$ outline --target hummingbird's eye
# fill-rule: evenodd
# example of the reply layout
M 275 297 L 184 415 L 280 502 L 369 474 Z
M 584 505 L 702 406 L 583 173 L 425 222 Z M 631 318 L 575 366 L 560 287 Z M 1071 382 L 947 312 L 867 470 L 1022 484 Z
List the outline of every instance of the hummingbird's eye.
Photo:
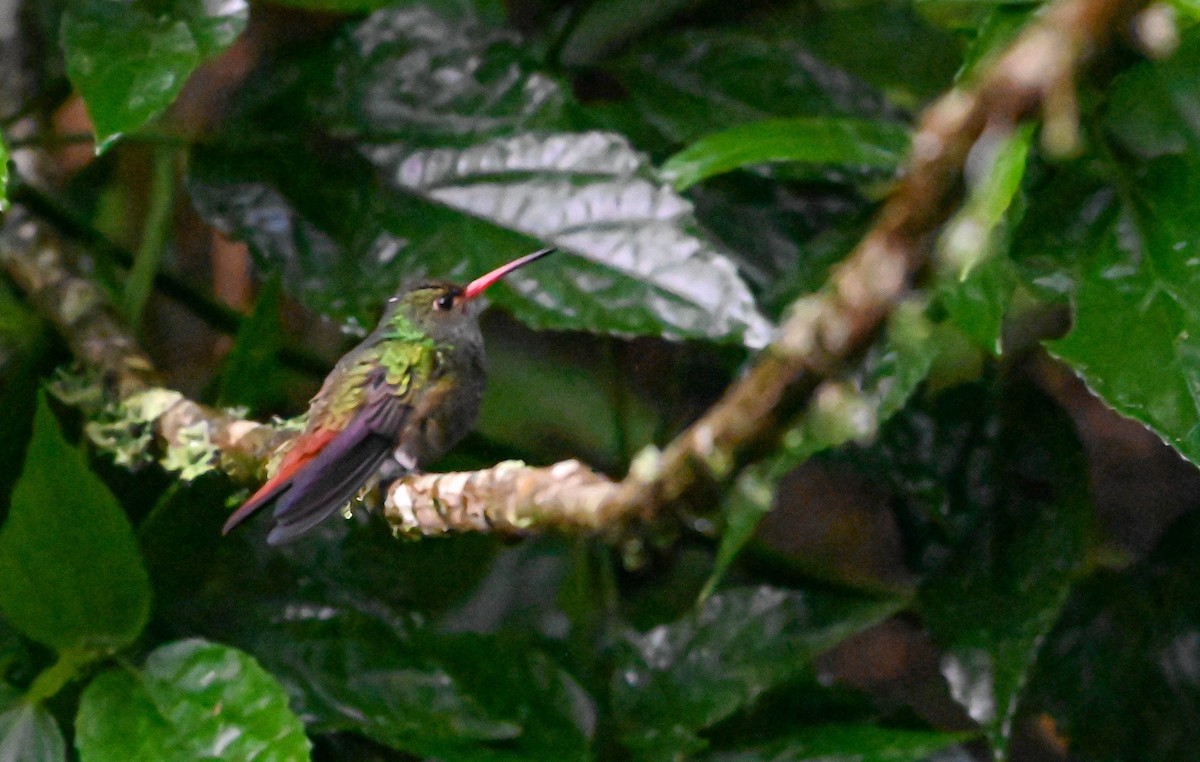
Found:
M 434 303 L 435 308 L 443 311 L 450 310 L 454 305 L 454 294 L 448 293 L 437 298 Z

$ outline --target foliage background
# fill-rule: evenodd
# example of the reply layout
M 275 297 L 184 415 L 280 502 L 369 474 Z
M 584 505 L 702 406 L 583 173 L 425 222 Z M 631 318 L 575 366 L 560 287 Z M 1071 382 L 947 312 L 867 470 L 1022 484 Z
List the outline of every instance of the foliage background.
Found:
M 1158 61 L 1119 45 L 1078 86 L 1079 122 L 986 135 L 970 159 L 966 202 L 935 242 L 936 262 L 835 394 L 804 416 L 781 446 L 670 528 L 620 544 L 553 536 L 506 544 L 484 535 L 397 542 L 375 516 L 333 523 L 291 547 L 267 549 L 263 521 L 222 540 L 217 529 L 244 491 L 217 472 L 184 479 L 151 463 L 119 464 L 79 435 L 91 423 L 45 390 L 66 349 L 10 282 L 0 283 L 0 365 L 4 403 L 0 466 L 0 759 L 672 759 L 746 760 L 1195 759 L 1200 672 L 1195 461 L 1199 458 L 1200 44 L 1193 5 L 1157 6 L 1168 32 Z M 477 433 L 436 469 L 577 457 L 619 475 L 643 445 L 664 442 L 719 395 L 794 298 L 814 290 L 861 236 L 904 156 L 914 115 L 937 94 L 971 79 L 1040 7 L 980 2 L 636 2 L 295 0 L 277 5 L 189 0 L 74 0 L 4 5 L 0 118 L 11 162 L 6 195 L 84 245 L 87 263 L 176 389 L 259 415 L 294 414 L 402 276 L 420 271 L 464 279 L 550 240 L 565 251 L 499 289 L 486 321 L 492 381 Z

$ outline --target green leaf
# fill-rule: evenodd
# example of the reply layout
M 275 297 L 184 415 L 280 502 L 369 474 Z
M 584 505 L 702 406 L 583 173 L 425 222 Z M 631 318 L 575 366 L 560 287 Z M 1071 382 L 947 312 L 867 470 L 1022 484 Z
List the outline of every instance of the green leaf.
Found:
M 619 135 L 595 132 L 520 136 L 494 140 L 462 150 L 442 149 L 411 151 L 383 148 L 368 153 L 375 166 L 385 173 L 394 187 L 554 245 L 582 260 L 557 269 L 577 270 L 570 282 L 555 281 L 551 268 L 527 276 L 539 285 L 539 302 L 545 303 L 545 280 L 566 296 L 553 317 L 542 318 L 527 306 L 533 300 L 512 304 L 515 314 L 544 327 L 605 329 L 627 332 L 626 321 L 639 333 L 658 333 L 678 338 L 741 338 L 751 346 L 765 345 L 770 330 L 747 287 L 726 254 L 704 238 L 696 228 L 690 202 L 654 180 L 646 159 Z M 591 326 L 561 319 L 568 314 L 607 312 Z M 587 282 L 589 274 L 601 287 L 590 293 L 572 293 L 571 285 Z
M 420 755 L 460 754 L 482 742 L 511 739 L 520 735 L 521 726 L 488 713 L 446 670 L 413 647 L 410 633 L 373 618 L 351 612 L 326 611 L 322 616 L 284 622 L 282 627 L 257 633 L 254 650 L 300 700 L 300 708 L 318 730 L 353 730 L 384 744 Z
M 818 452 L 873 435 L 875 430 L 900 410 L 928 374 L 941 349 L 940 335 L 924 314 L 924 306 L 913 301 L 899 306 L 890 316 L 885 341 L 868 356 L 855 391 L 849 390 L 825 410 L 817 407 L 809 411 L 800 423 L 785 435 L 783 446 L 771 456 L 744 469 L 725 498 L 721 510 L 725 523 L 717 553 L 714 570 L 702 593 L 702 598 L 714 591 L 738 554 L 751 539 L 759 524 L 772 507 L 780 481 L 789 473 Z
M 228 406 L 245 406 L 254 411 L 275 409 L 283 396 L 278 380 L 279 372 L 278 355 L 283 346 L 284 331 L 280 312 L 281 282 L 280 277 L 274 276 L 267 279 L 258 297 L 253 313 L 240 326 L 220 377 L 220 390 L 218 397 L 220 404 Z
M 372 143 L 401 140 L 417 145 L 469 145 L 484 138 L 508 136 L 521 131 L 562 128 L 568 91 L 560 82 L 539 70 L 524 41 L 515 31 L 489 25 L 459 2 L 401 3 L 377 12 L 337 37 L 328 53 L 320 51 L 303 59 L 301 88 L 308 109 L 328 132 Z M 275 100 L 280 93 L 267 90 L 265 97 Z M 282 66 L 285 87 L 288 69 Z
M 690 203 L 656 178 L 647 159 L 618 134 L 561 131 L 575 126 L 562 110 L 562 87 L 536 69 L 512 33 L 483 27 L 471 14 L 453 18 L 422 7 L 392 7 L 376 13 L 335 40 L 329 48 L 306 52 L 275 70 L 278 86 L 247 97 L 224 139 L 195 154 L 189 186 L 199 212 L 216 227 L 247 242 L 260 260 L 282 270 L 285 288 L 312 308 L 364 322 L 404 278 L 426 274 L 465 279 L 548 242 L 564 253 L 514 276 L 492 293 L 496 301 L 535 327 L 765 343 L 770 328 L 729 256 L 698 230 Z M 248 141 L 246 137 L 268 128 L 270 141 Z
M 899 414 L 882 427 L 876 440 L 867 447 L 847 447 L 835 454 L 891 495 L 898 527 L 903 538 L 908 566 L 918 572 L 929 572 L 942 566 L 955 547 L 960 546 L 976 527 L 995 501 L 995 484 L 1000 483 L 997 438 L 1001 424 L 992 385 L 980 382 L 954 386 L 937 393 L 919 395 Z
M 999 354 L 1004 319 L 1017 281 L 1016 269 L 1007 253 L 1013 230 L 1022 210 L 1018 195 L 1025 172 L 1034 132 L 1030 124 L 1011 134 L 979 146 L 974 160 L 970 191 L 962 208 L 945 227 L 937 243 L 940 274 L 937 290 L 938 301 L 946 310 L 951 321 L 982 348 L 994 354 Z
M 996 754 L 1004 756 L 1023 688 L 1046 635 L 1057 620 L 1072 583 L 1084 561 L 1092 535 L 1092 514 L 1086 462 L 1069 417 L 1034 387 L 1016 387 L 1000 399 L 1002 427 L 997 444 L 998 461 L 991 483 L 992 498 L 980 523 L 948 560 L 922 587 L 920 607 L 928 627 L 943 648 L 940 665 L 954 698 L 989 732 Z M 960 510 L 950 505 L 945 512 Z
M 169 107 L 196 66 L 230 46 L 247 21 L 247 5 L 240 1 L 213 4 L 197 0 L 168 0 L 164 3 L 126 2 L 119 0 L 77 0 L 70 4 L 62 20 L 61 37 L 69 78 L 86 103 L 97 137 L 97 150 L 102 150 L 122 133 L 139 128 Z
M 108 672 L 95 679 L 83 693 L 76 723 L 76 744 L 83 762 L 155 762 L 162 760 L 288 761 L 309 759 L 309 743 L 300 720 L 288 709 L 288 698 L 277 682 L 248 655 L 228 647 L 199 640 L 186 640 L 163 646 L 151 653 L 140 673 Z
M 491 636 L 458 636 L 428 631 L 418 623 L 326 606 L 296 613 L 286 621 L 267 624 L 245 634 L 249 645 L 300 700 L 300 710 L 319 731 L 346 730 L 360 733 L 380 743 L 417 755 L 449 760 L 576 758 L 584 757 L 595 720 L 591 699 L 569 676 L 546 657 L 522 644 L 515 647 Z
M 44 395 L 40 396 L 24 470 L 14 490 L 9 517 L 0 531 L 0 607 L 13 625 L 29 637 L 61 651 L 71 649 L 114 649 L 129 644 L 139 635 L 147 620 L 150 601 L 149 583 L 129 523 L 111 493 L 88 468 L 81 455 L 64 440 Z
M 661 168 L 661 175 L 681 191 L 709 177 L 746 166 L 776 162 L 793 162 L 858 165 L 891 169 L 899 165 L 908 146 L 908 134 L 903 126 L 892 123 L 842 118 L 800 118 L 769 120 L 745 124 L 705 136 L 666 161 Z
M 362 319 L 407 277 L 422 272 L 465 279 L 535 248 L 538 240 L 555 243 L 563 252 L 511 277 L 489 295 L 536 327 L 736 340 L 760 346 L 770 331 L 750 292 L 726 254 L 696 231 L 690 204 L 669 188 L 650 180 L 647 162 L 618 136 L 601 133 L 524 135 L 467 148 L 408 151 L 397 145 L 370 150 L 377 169 L 387 175 L 391 189 L 362 183 L 376 172 L 355 155 L 315 157 L 297 149 L 258 150 L 252 153 L 198 153 L 192 167 L 191 192 L 198 209 L 215 226 L 244 241 L 266 262 L 283 268 L 285 283 L 313 308 L 349 312 Z M 511 162 L 508 171 L 498 172 L 496 161 Z M 618 203 L 592 203 L 610 197 Z
M 1025 223 L 1017 237 L 1014 255 L 1036 287 L 1070 297 L 1074 308 L 1073 328 L 1066 338 L 1047 344 L 1053 353 L 1067 362 L 1114 409 L 1145 424 L 1192 462 L 1200 464 L 1200 394 L 1195 371 L 1200 353 L 1200 275 L 1191 264 L 1200 254 L 1200 196 L 1193 192 L 1200 177 L 1200 127 L 1195 120 L 1195 93 L 1200 87 L 1200 30 L 1192 29 L 1173 58 L 1140 64 L 1115 81 L 1106 122 L 1109 138 L 1119 144 L 1114 151 L 1059 169 L 1034 191 Z
M 56 721 L 39 703 L 21 702 L 0 714 L 0 762 L 63 762 L 67 759 L 64 739 Z
M 889 728 L 871 724 L 831 724 L 806 727 L 789 733 L 783 738 L 769 740 L 751 749 L 718 752 L 702 757 L 710 762 L 852 762 L 922 762 L 935 753 L 966 739 L 966 734 Z
M 673 754 L 687 755 L 703 749 L 706 743 L 696 733 L 751 704 L 760 694 L 805 672 L 815 656 L 853 634 L 889 616 L 899 608 L 901 602 L 829 593 L 803 592 L 763 587 L 732 590 L 707 598 L 699 612 L 641 635 L 628 636 L 616 657 L 611 688 L 613 705 L 622 738 L 639 755 L 654 759 Z
M 1200 725 L 1183 719 L 1200 714 L 1200 674 L 1195 670 L 1200 642 L 1200 588 L 1195 584 L 1200 575 L 1200 514 L 1192 510 L 1167 527 L 1158 544 L 1144 560 L 1124 571 L 1100 571 L 1081 584 L 1071 599 L 1060 623 L 1048 637 L 1028 692 L 1031 709 L 1046 712 L 1054 718 L 1060 735 L 1067 740 L 1072 758 L 1111 762 L 1133 759 L 1160 762 L 1190 758 L 1200 743 Z

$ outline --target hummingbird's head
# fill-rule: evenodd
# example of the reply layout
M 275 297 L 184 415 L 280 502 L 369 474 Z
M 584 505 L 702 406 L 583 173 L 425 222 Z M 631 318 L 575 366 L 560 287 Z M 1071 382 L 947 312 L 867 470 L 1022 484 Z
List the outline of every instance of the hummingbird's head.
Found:
M 514 270 L 552 253 L 556 249 L 548 248 L 530 254 L 501 266 L 463 286 L 440 280 L 427 280 L 410 285 L 390 299 L 382 322 L 389 323 L 398 331 L 404 331 L 402 324 L 406 322 L 418 331 L 440 343 L 456 344 L 471 340 L 479 335 L 478 318 L 486 304 L 480 297 L 489 287 Z

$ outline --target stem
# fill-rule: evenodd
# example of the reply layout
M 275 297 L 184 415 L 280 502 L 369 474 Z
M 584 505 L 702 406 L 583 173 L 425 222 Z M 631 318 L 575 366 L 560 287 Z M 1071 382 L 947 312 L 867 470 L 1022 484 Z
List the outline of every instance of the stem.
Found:
M 141 241 L 126 281 L 124 297 L 124 312 L 132 330 L 136 332 L 141 322 L 162 258 L 171 226 L 175 194 L 175 151 L 163 147 L 154 152 L 152 181 L 149 189 L 150 203 Z
M 81 648 L 70 648 L 60 652 L 58 660 L 50 667 L 40 673 L 27 691 L 25 698 L 31 702 L 42 702 L 55 696 L 68 683 L 77 677 L 82 667 L 95 660 L 99 655 L 94 651 Z

